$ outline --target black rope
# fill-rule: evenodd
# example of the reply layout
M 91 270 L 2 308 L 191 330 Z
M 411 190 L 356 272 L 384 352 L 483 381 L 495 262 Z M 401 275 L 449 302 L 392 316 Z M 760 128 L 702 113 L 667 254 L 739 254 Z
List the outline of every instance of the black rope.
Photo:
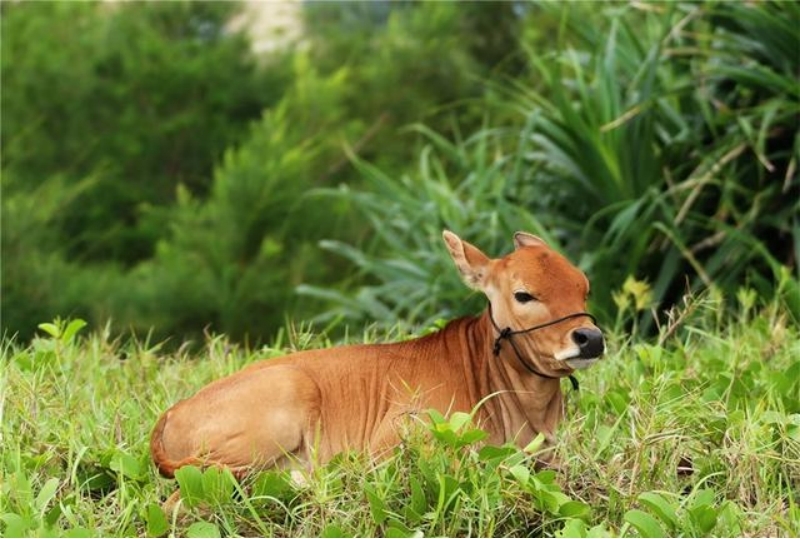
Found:
M 493 349 L 493 353 L 496 358 L 499 354 L 501 349 L 502 343 L 502 339 L 510 339 L 512 332 L 510 326 L 500 331 L 500 334 L 494 343 Z
M 560 377 L 547 375 L 539 371 L 523 359 L 522 355 L 512 337 L 516 335 L 529 333 L 541 329 L 578 317 L 589 317 L 593 323 L 597 323 L 595 317 L 589 313 L 585 312 L 574 313 L 542 324 L 521 330 L 514 331 L 509 327 L 501 329 L 497 324 L 493 316 L 491 303 L 489 303 L 488 309 L 491 322 L 498 334 L 493 346 L 493 353 L 495 357 L 499 356 L 502 346 L 502 341 L 507 340 L 511 345 L 517 358 L 526 370 L 538 376 L 549 379 L 560 379 Z M 579 383 L 577 379 L 574 375 L 570 374 L 568 377 L 574 390 L 579 390 Z
M 571 373 L 568 377 L 572 385 L 574 391 L 579 391 L 580 387 L 578 379 L 573 375 Z

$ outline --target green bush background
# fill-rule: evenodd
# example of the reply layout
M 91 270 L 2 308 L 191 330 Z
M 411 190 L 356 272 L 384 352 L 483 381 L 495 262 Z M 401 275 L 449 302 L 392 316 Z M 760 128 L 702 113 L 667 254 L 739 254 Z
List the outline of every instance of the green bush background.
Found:
M 267 55 L 254 56 L 246 37 L 227 28 L 237 3 L 2 3 L 2 331 L 28 340 L 40 322 L 59 317 L 82 317 L 98 328 L 109 321 L 115 333 L 132 331 L 178 342 L 221 331 L 236 339 L 264 343 L 289 320 L 316 320 L 341 329 L 345 324 L 421 324 L 475 310 L 481 300 L 466 297 L 441 245 L 440 232 L 446 226 L 496 256 L 509 249 L 512 231 L 523 228 L 544 236 L 579 264 L 594 282 L 592 308 L 605 324 L 647 333 L 653 330 L 654 315 L 679 302 L 687 291 L 718 288 L 727 299 L 753 292 L 783 301 L 796 318 L 800 313 L 797 260 L 800 253 L 800 182 L 798 178 L 800 91 L 800 6 L 792 2 L 659 4 L 521 3 L 304 3 L 302 43 Z

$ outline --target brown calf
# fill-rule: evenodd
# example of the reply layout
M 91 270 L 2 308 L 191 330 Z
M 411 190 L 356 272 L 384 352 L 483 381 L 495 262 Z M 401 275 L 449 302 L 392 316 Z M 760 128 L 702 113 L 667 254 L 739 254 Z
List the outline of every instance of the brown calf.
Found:
M 256 469 L 285 464 L 294 459 L 325 461 L 342 450 L 355 449 L 377 452 L 398 443 L 397 423 L 404 417 L 428 408 L 470 412 L 484 399 L 475 416 L 494 444 L 512 440 L 524 447 L 540 432 L 550 439 L 563 411 L 559 379 L 594 362 L 605 350 L 603 336 L 584 309 L 590 284 L 582 273 L 536 236 L 520 232 L 514 236 L 515 252 L 495 260 L 447 230 L 443 234 L 448 250 L 467 285 L 486 294 L 490 305 L 481 316 L 454 320 L 439 332 L 413 340 L 391 344 L 346 346 L 297 353 L 278 359 L 258 362 L 232 375 L 209 384 L 192 397 L 175 404 L 158 421 L 151 438 L 151 453 L 161 473 L 171 477 L 176 469 L 187 464 L 225 466 L 239 476 Z

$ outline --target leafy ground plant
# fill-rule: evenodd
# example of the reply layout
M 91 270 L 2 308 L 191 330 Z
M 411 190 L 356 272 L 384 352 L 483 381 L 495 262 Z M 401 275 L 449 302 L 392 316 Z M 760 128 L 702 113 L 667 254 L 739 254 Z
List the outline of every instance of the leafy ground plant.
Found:
M 41 326 L 43 335 L 24 347 L 7 338 L 1 346 L 0 411 L 0 533 L 7 536 L 398 536 L 796 536 L 800 531 L 800 407 L 800 331 L 782 306 L 756 307 L 749 293 L 741 292 L 740 309 L 722 317 L 715 297 L 700 298 L 674 317 L 681 324 L 663 327 L 658 343 L 611 338 L 612 348 L 606 359 L 581 376 L 581 391 L 567 392 L 567 417 L 559 430 L 558 469 L 538 471 L 534 465 L 537 447 L 482 446 L 483 432 L 464 414 L 423 413 L 391 455 L 376 463 L 359 454 L 346 454 L 302 474 L 271 470 L 238 483 L 225 471 L 184 468 L 174 482 L 159 478 L 149 459 L 148 436 L 159 412 L 207 382 L 237 370 L 248 363 L 296 349 L 329 345 L 325 337 L 302 331 L 288 331 L 271 347 L 248 351 L 219 336 L 210 336 L 198 357 L 181 351 L 166 353 L 148 342 L 111 340 L 106 330 L 83 336 L 80 321 L 59 321 Z M 168 508 L 161 505 L 180 485 L 183 501 Z M 360 341 L 383 341 L 385 336 L 369 334 Z

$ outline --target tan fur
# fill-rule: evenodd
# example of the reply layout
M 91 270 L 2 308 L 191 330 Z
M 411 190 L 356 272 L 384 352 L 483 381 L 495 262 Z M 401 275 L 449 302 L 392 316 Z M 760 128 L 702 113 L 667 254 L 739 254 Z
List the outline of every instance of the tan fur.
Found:
M 189 464 L 225 466 L 240 476 L 251 470 L 285 465 L 293 460 L 324 462 L 340 451 L 351 449 L 379 452 L 399 443 L 398 424 L 409 416 L 430 408 L 446 411 L 472 411 L 485 397 L 489 397 L 479 409 L 476 418 L 494 444 L 512 440 L 524 447 L 540 432 L 551 440 L 563 410 L 559 380 L 541 377 L 526 371 L 506 341 L 498 358 L 491 351 L 497 334 L 486 311 L 478 317 L 457 319 L 438 332 L 421 338 L 392 344 L 346 346 L 302 352 L 274 360 L 257 362 L 239 372 L 210 384 L 193 396 L 174 405 L 158 421 L 151 437 L 151 455 L 162 474 L 171 477 L 179 467 Z M 537 237 L 519 232 L 515 237 L 516 250 L 504 258 L 493 260 L 446 230 L 444 240 L 466 284 L 487 294 L 499 327 L 522 329 L 584 310 L 589 285 L 584 275 Z M 595 328 L 589 318 L 581 316 L 514 339 L 525 360 L 546 376 L 568 376 L 573 368 L 553 356 L 575 346 L 570 335 L 578 328 Z M 521 304 L 513 298 L 520 289 L 533 294 L 539 301 Z

